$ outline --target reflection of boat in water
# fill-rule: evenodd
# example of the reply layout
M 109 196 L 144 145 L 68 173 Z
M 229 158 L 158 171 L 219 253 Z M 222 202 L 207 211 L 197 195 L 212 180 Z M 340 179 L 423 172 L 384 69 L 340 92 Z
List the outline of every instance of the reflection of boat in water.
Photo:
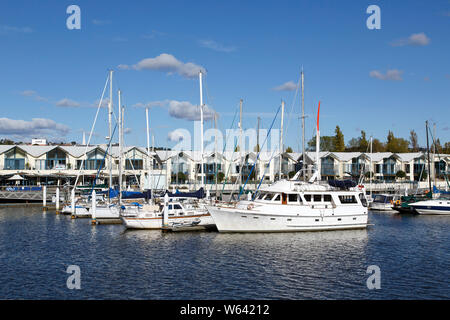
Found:
M 373 201 L 369 203 L 369 209 L 371 210 L 384 211 L 394 211 L 393 206 L 397 203 L 398 205 L 401 197 L 400 195 L 380 194 L 378 194 L 374 196 Z

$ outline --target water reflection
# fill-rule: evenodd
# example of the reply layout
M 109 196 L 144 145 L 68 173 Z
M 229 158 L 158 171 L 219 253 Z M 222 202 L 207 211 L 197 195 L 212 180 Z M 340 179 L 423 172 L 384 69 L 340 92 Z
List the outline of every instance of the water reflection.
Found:
M 100 299 L 296 299 L 320 298 L 341 299 L 364 298 L 399 298 L 450 297 L 450 254 L 449 217 L 423 217 L 370 213 L 370 221 L 373 225 L 369 229 L 325 232 L 223 234 L 215 232 L 163 233 L 157 230 L 127 230 L 121 225 L 103 225 L 91 226 L 89 219 L 75 219 L 49 211 L 43 214 L 39 208 L 0 209 L 0 284 L 0 297 L 8 299 L 22 298 L 79 299 L 95 298 Z M 83 276 L 83 290 L 76 292 L 65 289 L 65 269 L 70 263 L 80 265 Z M 378 264 L 382 271 L 382 291 L 369 291 L 365 285 L 367 265 Z

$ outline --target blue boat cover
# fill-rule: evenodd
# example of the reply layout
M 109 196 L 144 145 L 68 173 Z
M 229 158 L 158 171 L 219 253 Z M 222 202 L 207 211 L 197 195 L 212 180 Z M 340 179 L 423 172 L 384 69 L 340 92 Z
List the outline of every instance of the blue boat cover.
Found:
M 329 180 L 328 182 L 330 186 L 344 189 L 348 189 L 357 185 L 357 183 L 351 180 Z

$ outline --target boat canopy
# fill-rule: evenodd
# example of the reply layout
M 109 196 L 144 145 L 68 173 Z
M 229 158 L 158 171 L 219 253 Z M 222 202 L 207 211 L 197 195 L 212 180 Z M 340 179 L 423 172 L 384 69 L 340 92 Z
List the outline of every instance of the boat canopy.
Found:
M 344 189 L 348 189 L 356 186 L 357 184 L 357 183 L 351 180 L 329 180 L 328 182 L 330 186 L 339 188 Z

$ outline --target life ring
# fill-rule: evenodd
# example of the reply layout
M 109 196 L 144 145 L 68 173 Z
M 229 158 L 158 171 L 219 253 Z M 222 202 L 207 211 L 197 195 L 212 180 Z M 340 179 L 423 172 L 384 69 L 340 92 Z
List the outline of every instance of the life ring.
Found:
M 247 207 L 247 210 L 251 210 L 255 207 L 254 206 L 253 204 L 249 204 Z
M 400 200 L 396 200 L 395 203 L 395 204 L 399 206 L 400 204 L 401 206 L 401 201 Z

